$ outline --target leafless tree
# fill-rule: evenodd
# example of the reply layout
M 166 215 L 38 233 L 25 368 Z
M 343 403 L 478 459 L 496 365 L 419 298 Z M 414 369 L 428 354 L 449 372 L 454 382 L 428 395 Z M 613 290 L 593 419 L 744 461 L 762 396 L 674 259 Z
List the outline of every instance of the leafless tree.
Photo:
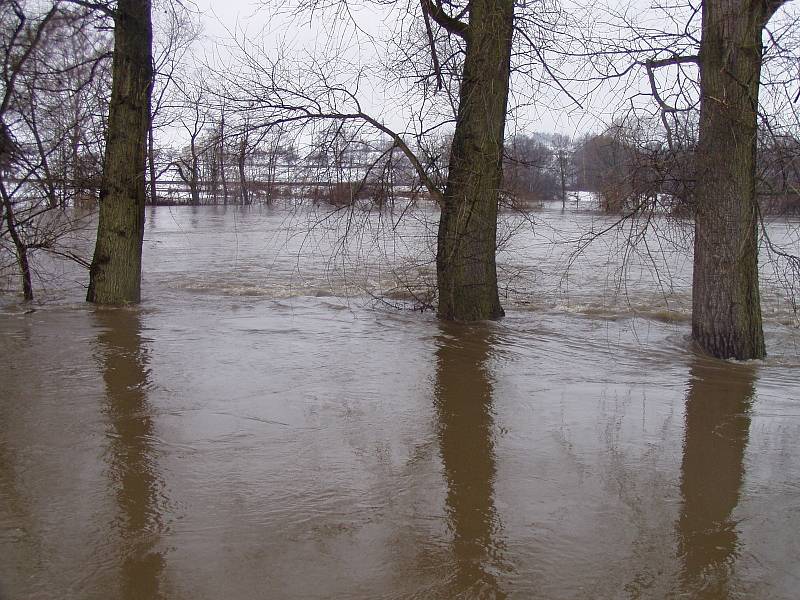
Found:
M 200 35 L 200 28 L 195 15 L 185 3 L 168 0 L 158 0 L 154 5 L 153 25 L 154 29 L 153 67 L 155 79 L 151 102 L 151 123 L 148 133 L 148 199 L 150 203 L 158 203 L 157 181 L 170 167 L 170 160 L 158 160 L 159 156 L 170 153 L 157 149 L 158 132 L 175 126 L 185 105 L 182 91 L 185 86 L 184 75 L 189 69 L 187 63 L 190 57 L 190 51 Z
M 181 179 L 189 188 L 192 205 L 199 205 L 201 201 L 200 197 L 201 179 L 201 155 L 205 150 L 202 140 L 205 129 L 209 119 L 207 115 L 207 105 L 204 99 L 203 92 L 199 87 L 183 87 L 183 109 L 178 118 L 178 122 L 188 137 L 188 144 L 173 163 Z
M 558 195 L 558 163 L 554 161 L 554 150 L 542 140 L 535 137 L 522 134 L 517 134 L 506 142 L 504 169 L 504 191 L 511 196 L 512 202 L 515 206 L 525 206 L 553 199 Z
M 501 316 L 495 261 L 505 125 L 511 80 L 521 82 L 512 96 L 515 103 L 527 103 L 547 85 L 558 86 L 559 68 L 570 38 L 557 44 L 562 54 L 552 51 L 555 32 L 567 29 L 560 23 L 569 17 L 555 3 L 517 4 L 503 0 L 455 3 L 424 0 L 419 3 L 398 1 L 383 6 L 389 16 L 390 30 L 364 40 L 380 58 L 372 64 L 351 60 L 346 49 L 336 48 L 293 63 L 288 54 L 266 57 L 247 41 L 241 39 L 241 69 L 225 73 L 226 98 L 259 117 L 252 120 L 252 127 L 276 125 L 323 129 L 322 121 L 365 124 L 386 137 L 413 167 L 420 182 L 441 210 L 437 249 L 438 312 L 443 319 L 477 320 Z M 297 7 L 298 19 L 314 11 L 337 29 L 329 39 L 351 39 L 363 32 L 346 2 L 331 3 L 301 2 Z M 367 107 L 360 87 L 377 86 L 394 95 L 392 100 L 385 95 L 384 114 Z M 447 167 L 443 170 L 426 155 L 446 135 L 451 135 Z M 405 119 L 405 126 L 396 126 L 402 120 L 388 113 L 395 110 Z
M 775 88 L 786 93 L 785 78 L 795 79 L 795 67 L 781 72 L 772 66 L 790 45 L 787 25 L 779 19 L 773 26 L 768 23 L 784 2 L 752 2 L 729 0 L 705 0 L 701 3 L 662 3 L 642 14 L 630 9 L 612 14 L 619 28 L 614 36 L 598 36 L 599 43 L 590 49 L 595 81 L 613 79 L 625 86 L 626 113 L 637 115 L 636 119 L 658 118 L 662 126 L 659 143 L 644 148 L 658 158 L 649 169 L 651 173 L 674 175 L 676 171 L 663 165 L 685 165 L 684 185 L 671 188 L 665 183 L 658 186 L 652 200 L 659 203 L 662 192 L 680 192 L 685 214 L 694 216 L 693 338 L 703 350 L 717 357 L 758 358 L 765 354 L 759 295 L 758 254 L 761 211 L 757 199 L 757 161 L 758 121 L 765 125 L 783 118 L 773 95 L 767 101 L 759 96 L 759 88 Z M 663 18 L 654 26 L 654 10 Z
M 39 250 L 85 262 L 77 253 L 59 244 L 64 235 L 75 228 L 74 219 L 59 211 L 69 203 L 80 203 L 86 191 L 92 189 L 97 156 L 103 141 L 94 135 L 104 119 L 102 96 L 104 67 L 108 52 L 105 36 L 96 30 L 89 11 L 66 2 L 35 3 L 14 0 L 0 5 L 2 28 L 2 74 L 4 87 L 0 112 L 0 129 L 3 149 L 0 182 L 3 210 L 1 241 L 4 249 L 14 256 L 21 276 L 23 295 L 27 301 L 33 298 L 31 252 Z

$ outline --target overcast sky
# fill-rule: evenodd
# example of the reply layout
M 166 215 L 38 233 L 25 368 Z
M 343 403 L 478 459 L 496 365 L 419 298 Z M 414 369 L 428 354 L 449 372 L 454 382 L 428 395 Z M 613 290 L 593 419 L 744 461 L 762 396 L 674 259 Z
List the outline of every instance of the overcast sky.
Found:
M 289 19 L 282 15 L 277 15 L 257 0 L 196 0 L 202 16 L 204 39 L 197 52 L 206 56 L 213 53 L 224 56 L 227 51 L 224 47 L 230 44 L 232 34 L 241 37 L 244 33 L 248 39 L 254 40 L 263 37 L 265 49 L 271 43 L 276 43 L 286 35 L 295 46 L 308 50 L 317 43 L 317 24 L 296 22 L 291 26 L 287 25 Z M 578 135 L 598 128 L 598 121 L 582 111 L 574 111 L 570 114 L 540 107 L 527 109 L 525 123 L 521 126 L 528 131 L 560 132 L 569 135 Z M 372 6 L 357 11 L 358 22 L 366 29 L 380 30 L 382 16 Z M 389 115 L 384 110 L 383 119 L 390 120 L 397 112 L 397 107 L 387 105 Z M 381 97 L 369 97 L 364 99 L 366 105 L 384 103 Z M 564 104 L 570 104 L 566 96 L 556 100 Z M 602 109 L 598 108 L 593 112 L 600 113 Z M 381 107 L 373 106 L 379 113 Z M 387 98 L 386 104 L 391 105 Z
M 328 26 L 320 12 L 311 20 L 290 19 L 287 14 L 276 14 L 274 1 L 270 9 L 258 0 L 195 0 L 200 11 L 205 36 L 196 51 L 200 55 L 235 62 L 228 54 L 233 35 L 258 43 L 265 53 L 274 55 L 274 47 L 280 44 L 293 46 L 297 52 L 315 53 L 321 44 L 326 44 L 321 33 Z M 512 123 L 510 127 L 520 126 L 523 131 L 559 132 L 574 136 L 601 129 L 604 123 L 610 122 L 623 96 L 612 97 L 607 92 L 596 95 L 579 110 L 564 94 L 534 96 L 533 105 L 525 109 L 519 124 Z M 401 118 L 401 113 L 410 109 L 401 99 L 380 95 L 385 91 L 362 89 L 365 103 L 385 121 Z M 361 26 L 368 30 L 379 31 L 385 14 L 380 12 L 375 2 L 351 3 Z M 600 20 L 600 7 L 614 5 L 619 10 L 629 5 L 629 0 L 601 0 L 597 4 L 590 6 L 587 21 Z M 634 12 L 646 9 L 654 0 L 630 0 Z M 647 87 L 643 77 L 623 92 L 631 96 L 639 85 L 643 91 Z M 662 27 L 663 15 L 654 13 L 654 27 Z M 369 53 L 369 49 L 363 45 L 348 51 Z M 578 2 L 582 0 L 561 0 L 563 6 L 570 2 Z M 794 10 L 793 3 L 789 3 L 786 10 Z M 372 60 L 371 56 L 364 55 L 363 60 Z M 686 4 L 679 1 L 674 6 Z M 280 4 L 284 11 L 286 4 Z

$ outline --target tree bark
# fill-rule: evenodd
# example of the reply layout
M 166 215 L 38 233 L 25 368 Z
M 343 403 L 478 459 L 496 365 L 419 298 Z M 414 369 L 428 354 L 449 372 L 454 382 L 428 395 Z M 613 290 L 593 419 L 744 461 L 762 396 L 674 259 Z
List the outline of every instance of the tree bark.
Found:
M 102 304 L 120 304 L 140 301 L 141 292 L 141 257 L 144 223 L 146 157 L 147 136 L 150 120 L 150 98 L 153 82 L 151 0 L 119 0 L 115 16 L 115 45 L 112 75 L 112 92 L 109 110 L 109 121 L 100 198 L 100 210 L 97 239 L 91 267 L 87 301 Z
M 499 300 L 496 266 L 496 241 L 498 206 L 502 175 L 502 155 L 509 83 L 514 8 L 512 0 L 474 0 L 470 5 L 469 24 L 463 33 L 466 43 L 466 51 L 457 120 L 451 150 L 448 178 L 442 203 L 438 235 L 437 262 L 437 280 L 439 295 L 438 315 L 445 320 L 472 321 L 497 318 L 504 314 Z
M 695 341 L 706 352 L 718 358 L 752 359 L 765 356 L 758 276 L 758 208 L 755 191 L 758 93 L 762 52 L 762 30 L 775 8 L 757 0 L 703 0 L 700 59 L 701 103 L 699 139 L 696 158 L 697 174 L 694 256 L 692 334 Z

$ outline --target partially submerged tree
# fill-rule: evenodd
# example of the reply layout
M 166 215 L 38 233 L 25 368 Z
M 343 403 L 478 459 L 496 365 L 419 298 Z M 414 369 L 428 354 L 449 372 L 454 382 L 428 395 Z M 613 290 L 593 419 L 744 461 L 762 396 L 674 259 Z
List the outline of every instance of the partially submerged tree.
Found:
M 559 197 L 560 176 L 561 174 L 557 151 L 535 137 L 522 134 L 517 134 L 507 139 L 504 154 L 503 181 L 503 192 L 510 196 L 510 203 L 516 207 L 523 208 Z
M 158 147 L 157 140 L 159 130 L 173 126 L 184 114 L 185 99 L 181 100 L 187 85 L 180 82 L 180 74 L 186 70 L 186 60 L 193 44 L 200 34 L 200 27 L 186 4 L 172 0 L 154 0 L 153 45 L 154 82 L 151 97 L 151 117 L 148 135 L 148 201 L 152 204 L 158 204 L 157 180 L 170 169 L 171 161 L 158 159 L 169 153 Z
M 0 4 L 0 67 L 3 89 L 0 99 L 0 228 L 0 250 L 13 256 L 19 271 L 25 300 L 33 300 L 33 273 L 32 252 L 42 251 L 84 264 L 85 260 L 63 242 L 66 236 L 80 226 L 80 215 L 70 215 L 63 211 L 68 205 L 78 206 L 85 196 L 91 196 L 92 178 L 102 140 L 94 134 L 104 116 L 104 67 L 108 53 L 105 36 L 94 28 L 85 8 L 58 1 L 42 3 L 16 0 Z
M 571 154 L 572 146 L 571 141 L 568 136 L 560 135 L 556 135 L 554 141 L 554 153 L 560 186 L 560 197 L 562 205 L 562 209 L 566 207 L 568 182 L 572 175 L 571 163 L 572 165 Z
M 680 214 L 694 216 L 694 261 L 692 311 L 692 337 L 703 351 L 717 357 L 745 359 L 764 357 L 765 351 L 759 292 L 758 265 L 761 232 L 768 252 L 775 253 L 757 203 L 757 154 L 759 118 L 768 130 L 775 116 L 775 105 L 759 103 L 766 46 L 772 54 L 790 54 L 778 46 L 781 33 L 765 32 L 768 22 L 785 1 L 705 0 L 700 5 L 658 6 L 664 27 L 656 31 L 646 17 L 639 22 L 627 12 L 615 14 L 621 30 L 598 41 L 593 64 L 596 72 L 625 83 L 625 112 L 644 114 L 662 121 L 662 146 L 650 170 L 665 180 L 657 183 L 651 201 L 659 203 L 664 192 L 675 195 Z M 797 265 L 798 259 L 778 250 L 780 256 Z M 631 83 L 639 72 L 641 84 Z M 766 75 L 767 82 L 776 75 L 774 71 Z M 675 173 L 683 165 L 685 174 Z M 796 69 L 793 57 L 790 70 Z
M 476 0 L 469 2 L 397 1 L 381 8 L 393 14 L 392 33 L 386 36 L 385 52 L 372 71 L 359 58 L 348 64 L 346 51 L 332 50 L 312 56 L 293 71 L 289 57 L 268 58 L 247 40 L 240 41 L 243 68 L 237 73 L 222 73 L 225 100 L 251 115 L 256 107 L 261 114 L 252 127 L 284 126 L 334 120 L 365 123 L 383 134 L 409 161 L 428 194 L 441 208 L 437 239 L 436 262 L 439 316 L 444 319 L 466 321 L 497 318 L 503 315 L 498 289 L 496 261 L 498 205 L 502 186 L 502 161 L 510 85 L 514 68 L 531 90 L 533 77 L 541 76 L 540 68 L 554 76 L 544 56 L 552 21 L 564 17 L 548 3 L 532 6 L 515 4 L 510 0 Z M 398 117 L 362 106 L 361 86 L 374 86 L 373 77 L 396 92 L 397 111 L 406 122 L 405 131 L 397 127 Z M 333 11 L 331 22 L 348 22 L 351 17 L 347 2 L 327 3 L 301 3 L 300 9 Z M 447 168 L 442 173 L 437 157 L 429 160 L 426 150 L 452 132 Z M 515 38 L 519 44 L 516 52 L 511 51 Z M 356 23 L 352 30 L 363 32 Z M 388 98 L 384 111 L 390 111 Z
M 195 206 L 200 205 L 201 169 L 200 171 L 201 155 L 206 151 L 201 141 L 208 119 L 202 89 L 187 88 L 183 90 L 184 98 L 184 106 L 178 121 L 188 137 L 190 143 L 183 150 L 174 162 L 175 167 L 181 180 L 188 186 L 190 194 L 190 203 Z
M 115 46 L 113 64 L 113 79 L 103 177 L 100 196 L 100 213 L 96 245 L 91 267 L 87 301 L 102 304 L 119 304 L 139 301 L 141 293 L 141 259 L 144 227 L 146 146 L 150 119 L 150 98 L 153 82 L 151 0 L 119 0 L 113 13 Z
M 53 6 L 32 23 L 22 4 L 18 2 L 11 2 L 1 8 L 4 25 L 2 32 L 3 67 L 2 72 L 4 87 L 4 92 L 0 102 L 0 197 L 3 209 L 0 225 L 5 221 L 5 228 L 12 241 L 22 281 L 23 294 L 26 301 L 33 300 L 33 291 L 28 253 L 29 247 L 20 234 L 20 227 L 13 200 L 13 183 L 7 175 L 14 173 L 14 164 L 20 162 L 21 149 L 14 139 L 12 131 L 6 123 L 13 110 L 13 102 L 19 80 L 24 76 L 26 64 L 30 62 L 37 51 L 47 26 L 57 13 L 57 5 Z
M 758 227 L 759 211 L 756 196 L 756 164 L 758 101 L 762 55 L 762 31 L 769 19 L 785 0 L 704 0 L 699 61 L 700 71 L 700 125 L 696 164 L 697 171 L 694 258 L 692 333 L 694 340 L 708 353 L 721 358 L 753 359 L 763 357 L 766 353 L 763 332 L 758 273 Z
M 502 173 L 502 159 L 510 73 L 510 62 L 515 4 L 510 0 L 477 0 L 468 4 L 470 23 L 466 24 L 449 16 L 440 5 L 427 4 L 426 8 L 431 17 L 451 34 L 462 36 L 466 43 L 459 102 L 446 186 L 442 198 L 437 250 L 437 282 L 439 290 L 438 315 L 444 319 L 471 321 L 499 317 L 505 314 L 500 304 L 497 283 L 496 255 L 497 215 Z

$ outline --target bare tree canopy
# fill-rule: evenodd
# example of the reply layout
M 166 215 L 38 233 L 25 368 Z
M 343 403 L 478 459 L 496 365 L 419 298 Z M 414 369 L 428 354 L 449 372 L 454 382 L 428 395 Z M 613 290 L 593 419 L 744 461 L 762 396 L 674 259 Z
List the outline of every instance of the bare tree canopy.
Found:
M 11 1 L 0 6 L 2 16 L 1 49 L 3 94 L 0 109 L 0 191 L 2 196 L 3 216 L 0 234 L 4 251 L 8 240 L 21 275 L 23 295 L 28 301 L 33 298 L 31 255 L 40 251 L 84 262 L 73 250 L 60 243 L 65 235 L 80 226 L 81 216 L 68 214 L 63 209 L 70 205 L 78 205 L 91 196 L 100 167 L 107 100 L 108 62 L 110 51 L 108 36 L 96 27 L 91 13 L 70 3 Z

